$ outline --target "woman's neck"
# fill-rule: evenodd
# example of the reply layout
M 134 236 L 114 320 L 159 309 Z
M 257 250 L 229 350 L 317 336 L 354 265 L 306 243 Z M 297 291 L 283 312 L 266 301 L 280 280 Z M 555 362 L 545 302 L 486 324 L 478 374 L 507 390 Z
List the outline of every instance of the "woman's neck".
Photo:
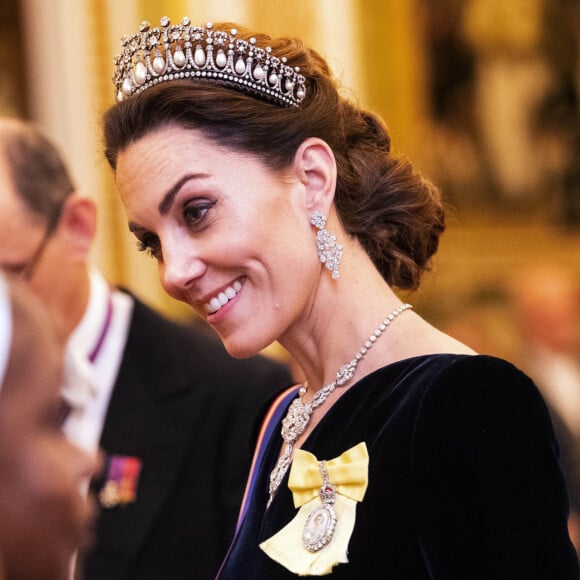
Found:
M 343 288 L 322 294 L 320 299 L 308 311 L 308 315 L 298 321 L 288 335 L 281 338 L 280 343 L 287 349 L 303 372 L 308 381 L 310 392 L 315 392 L 334 380 L 339 369 L 360 354 L 365 342 L 377 331 L 376 343 L 380 345 L 380 349 L 377 353 L 368 348 L 356 369 L 357 378 L 368 368 L 373 370 L 389 360 L 384 357 L 386 343 L 391 342 L 389 338 L 393 331 L 388 324 L 383 335 L 380 326 L 388 315 L 400 305 L 401 301 L 381 278 L 379 283 L 374 282 L 350 284 L 349 290 L 347 280 L 330 281 L 334 284 L 344 284 Z

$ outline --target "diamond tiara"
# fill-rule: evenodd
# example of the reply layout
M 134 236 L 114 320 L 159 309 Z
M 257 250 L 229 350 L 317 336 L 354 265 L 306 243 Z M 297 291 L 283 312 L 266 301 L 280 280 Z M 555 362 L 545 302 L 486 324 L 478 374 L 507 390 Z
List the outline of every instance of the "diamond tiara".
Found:
M 286 57 L 279 58 L 273 55 L 270 47 L 260 48 L 253 37 L 248 40 L 238 38 L 236 28 L 228 32 L 213 29 L 212 22 L 203 26 L 191 26 L 190 18 L 184 17 L 179 24 L 171 25 L 169 17 L 162 17 L 159 27 L 152 28 L 148 22 L 142 22 L 139 32 L 122 38 L 122 53 L 115 58 L 116 71 L 113 77 L 117 92 L 116 98 L 119 102 L 156 84 L 179 79 L 200 79 L 224 83 L 243 92 L 247 92 L 279 105 L 298 107 L 305 96 L 305 77 L 299 73 L 299 67 L 288 67 Z

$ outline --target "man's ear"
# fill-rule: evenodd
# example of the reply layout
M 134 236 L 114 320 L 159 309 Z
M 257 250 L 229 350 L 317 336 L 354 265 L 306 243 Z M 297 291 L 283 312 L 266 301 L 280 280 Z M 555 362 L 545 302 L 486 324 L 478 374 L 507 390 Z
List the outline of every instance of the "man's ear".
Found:
M 306 196 L 306 208 L 311 211 L 317 209 L 327 216 L 334 199 L 336 184 L 336 161 L 331 148 L 326 142 L 318 138 L 307 138 L 299 147 L 295 154 L 294 165 L 298 178 L 305 188 Z
M 96 225 L 97 211 L 95 202 L 88 197 L 82 196 L 75 192 L 68 196 L 64 203 L 58 227 L 66 243 L 73 249 L 76 256 L 81 259 L 86 259 L 91 249 L 96 233 Z

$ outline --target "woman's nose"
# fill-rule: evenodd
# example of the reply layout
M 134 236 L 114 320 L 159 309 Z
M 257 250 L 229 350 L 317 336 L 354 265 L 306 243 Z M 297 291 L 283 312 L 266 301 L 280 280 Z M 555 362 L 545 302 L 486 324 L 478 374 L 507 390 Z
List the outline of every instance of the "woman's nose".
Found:
M 162 285 L 166 292 L 173 297 L 180 299 L 181 294 L 189 289 L 194 281 L 204 274 L 206 267 L 204 261 L 191 249 L 176 246 L 174 247 L 164 248 L 163 258 L 163 262 L 159 264 L 160 270 L 160 277 Z

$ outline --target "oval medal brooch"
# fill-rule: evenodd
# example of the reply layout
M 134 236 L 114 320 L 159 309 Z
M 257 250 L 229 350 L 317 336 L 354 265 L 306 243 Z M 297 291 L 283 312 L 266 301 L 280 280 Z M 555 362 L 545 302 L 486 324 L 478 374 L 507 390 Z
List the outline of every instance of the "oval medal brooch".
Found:
M 302 536 L 302 541 L 305 548 L 311 552 L 315 552 L 323 548 L 331 541 L 335 531 L 336 523 L 336 514 L 334 508 L 336 493 L 335 487 L 329 482 L 326 467 L 324 462 L 319 462 L 323 483 L 319 493 L 322 504 L 314 509 L 309 515 L 304 526 Z

